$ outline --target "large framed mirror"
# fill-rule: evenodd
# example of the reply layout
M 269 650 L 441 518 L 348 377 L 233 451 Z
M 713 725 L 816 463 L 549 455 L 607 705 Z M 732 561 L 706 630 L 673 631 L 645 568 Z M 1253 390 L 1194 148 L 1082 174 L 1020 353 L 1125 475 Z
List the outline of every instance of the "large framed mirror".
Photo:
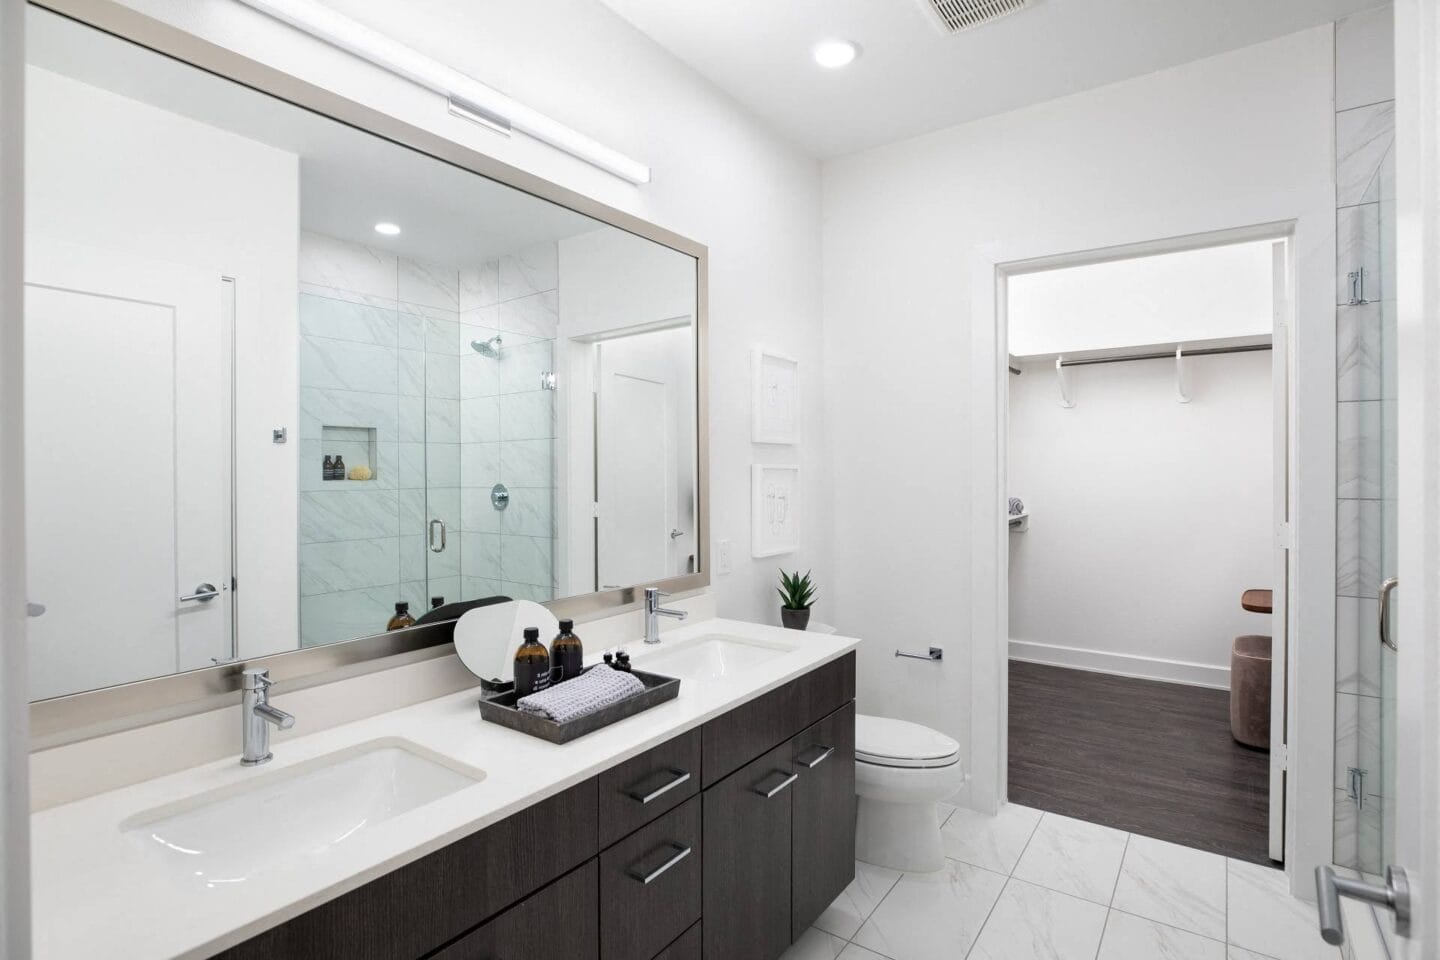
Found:
M 706 585 L 703 247 L 149 21 L 84 23 L 60 2 L 29 8 L 26 123 L 26 470 L 31 683 L 42 733 L 60 734 L 73 719 L 184 704 L 232 688 L 239 664 L 272 657 L 276 675 L 312 682 L 338 666 L 445 643 L 448 623 L 470 606 L 506 598 L 536 600 L 581 618 L 623 608 L 643 585 L 687 590 Z

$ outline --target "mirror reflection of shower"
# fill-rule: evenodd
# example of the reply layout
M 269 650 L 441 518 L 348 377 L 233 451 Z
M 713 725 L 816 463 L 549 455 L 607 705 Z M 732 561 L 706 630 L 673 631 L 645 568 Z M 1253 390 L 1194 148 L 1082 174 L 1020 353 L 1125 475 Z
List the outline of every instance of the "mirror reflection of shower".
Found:
M 502 336 L 498 334 L 485 341 L 475 340 L 471 342 L 471 346 L 476 352 L 485 357 L 492 358 L 499 358 L 502 345 Z

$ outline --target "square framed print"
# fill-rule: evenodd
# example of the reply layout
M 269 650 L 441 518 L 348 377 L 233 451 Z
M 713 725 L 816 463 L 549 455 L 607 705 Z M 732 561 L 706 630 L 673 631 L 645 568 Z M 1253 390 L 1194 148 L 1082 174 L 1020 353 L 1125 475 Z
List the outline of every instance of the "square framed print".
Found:
M 757 465 L 752 465 L 752 557 L 759 558 L 795 552 L 799 546 L 800 503 L 799 467 L 795 465 Z
M 752 352 L 752 443 L 797 444 L 800 440 L 800 380 L 797 360 L 757 346 Z

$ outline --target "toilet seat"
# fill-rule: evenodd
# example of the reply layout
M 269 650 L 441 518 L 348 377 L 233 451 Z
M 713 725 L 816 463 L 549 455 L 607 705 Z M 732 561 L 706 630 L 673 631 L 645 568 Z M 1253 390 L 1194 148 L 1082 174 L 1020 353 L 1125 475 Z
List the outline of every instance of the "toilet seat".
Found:
M 958 762 L 960 746 L 954 739 L 923 725 L 892 718 L 857 715 L 855 757 L 857 761 L 885 767 L 900 768 L 934 768 L 950 766 Z

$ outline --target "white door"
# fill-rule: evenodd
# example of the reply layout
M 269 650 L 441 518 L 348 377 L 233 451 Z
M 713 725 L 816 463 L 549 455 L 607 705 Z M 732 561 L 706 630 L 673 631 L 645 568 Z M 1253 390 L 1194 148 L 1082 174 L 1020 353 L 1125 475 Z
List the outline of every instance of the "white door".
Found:
M 26 447 L 28 596 L 44 610 L 28 622 L 32 697 L 44 698 L 201 667 L 229 656 L 232 634 L 230 317 L 222 278 L 190 268 L 77 245 L 35 240 L 26 247 Z
M 617 358 L 609 343 L 600 347 L 596 459 L 596 539 L 598 580 L 602 588 L 642 584 L 666 577 L 673 504 L 670 398 L 667 383 L 631 373 Z
M 1272 588 L 1273 605 L 1271 619 L 1272 641 L 1268 844 L 1269 857 L 1276 861 L 1284 861 L 1286 765 L 1288 598 L 1290 548 L 1289 529 L 1289 409 L 1289 330 L 1292 299 L 1289 289 L 1289 241 L 1277 241 L 1272 244 L 1272 423 L 1273 435 L 1272 472 L 1274 537 Z

